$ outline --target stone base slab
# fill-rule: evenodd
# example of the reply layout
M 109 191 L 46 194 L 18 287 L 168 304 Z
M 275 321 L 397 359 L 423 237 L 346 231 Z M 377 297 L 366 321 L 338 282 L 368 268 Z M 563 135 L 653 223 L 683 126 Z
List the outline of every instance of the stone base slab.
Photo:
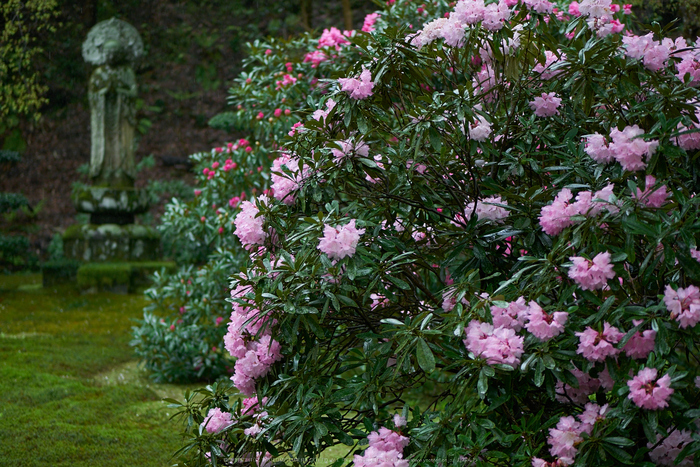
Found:
M 149 198 L 146 191 L 132 188 L 116 188 L 85 186 L 75 191 L 72 198 L 74 205 L 79 212 L 91 214 L 91 223 L 98 224 L 112 223 L 122 225 L 133 223 L 135 214 L 145 213 L 149 207 Z

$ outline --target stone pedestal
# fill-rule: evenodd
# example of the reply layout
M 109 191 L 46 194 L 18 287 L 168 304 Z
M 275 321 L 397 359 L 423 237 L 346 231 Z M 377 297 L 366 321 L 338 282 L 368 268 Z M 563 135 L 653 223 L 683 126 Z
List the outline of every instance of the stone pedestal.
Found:
M 85 225 L 74 225 L 68 228 L 63 235 L 64 253 L 67 257 L 87 262 L 143 261 L 150 261 L 157 260 L 160 256 L 160 237 L 157 231 L 150 227 L 132 224 L 125 225 L 111 224 L 89 224 Z

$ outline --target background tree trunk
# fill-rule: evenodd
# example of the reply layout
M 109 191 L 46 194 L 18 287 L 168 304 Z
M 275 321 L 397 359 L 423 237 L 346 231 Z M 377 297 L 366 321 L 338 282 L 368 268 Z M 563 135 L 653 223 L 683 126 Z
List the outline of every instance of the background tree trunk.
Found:
M 307 31 L 311 31 L 312 27 L 311 15 L 310 14 L 312 7 L 312 0 L 301 0 L 301 11 L 302 25 Z
M 342 4 L 344 21 L 346 30 L 353 30 L 352 11 L 350 0 L 342 0 Z

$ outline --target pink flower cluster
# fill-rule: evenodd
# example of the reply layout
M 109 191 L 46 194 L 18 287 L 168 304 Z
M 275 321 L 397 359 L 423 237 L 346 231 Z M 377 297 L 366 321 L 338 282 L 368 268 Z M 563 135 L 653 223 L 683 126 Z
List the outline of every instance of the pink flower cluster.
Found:
M 442 304 L 442 308 L 447 312 L 449 312 L 453 310 L 457 303 L 457 294 L 455 288 L 449 288 L 444 290 L 442 296 L 443 300 Z M 461 303 L 466 306 L 470 303 L 466 299 L 466 298 L 462 298 Z
M 208 433 L 217 433 L 227 428 L 233 424 L 231 413 L 224 412 L 218 407 L 209 410 L 207 415 L 204 420 L 200 425 L 201 427 L 205 428 Z
M 419 49 L 428 44 L 440 38 L 444 39 L 446 45 L 453 47 L 461 46 L 465 33 L 465 28 L 480 23 L 485 30 L 492 31 L 500 30 L 512 14 L 510 7 L 517 3 L 511 0 L 503 0 L 485 5 L 484 0 L 460 0 L 455 6 L 455 10 L 446 17 L 434 20 L 424 25 L 422 30 L 413 36 L 411 43 Z
M 224 344 L 227 351 L 237 359 L 231 379 L 242 394 L 251 395 L 255 392 L 255 385 L 254 380 L 267 374 L 272 364 L 281 359 L 281 345 L 271 337 L 270 327 L 276 322 L 260 315 L 260 311 L 253 307 L 252 299 L 246 297 L 246 295 L 253 292 L 251 286 L 243 286 L 239 284 L 230 292 L 233 299 L 233 310 L 228 327 L 228 331 L 224 338 Z M 241 300 L 247 304 L 242 304 L 234 300 Z
M 525 321 L 528 319 L 530 308 L 526 302 L 524 297 L 520 297 L 515 301 L 509 302 L 507 307 L 503 308 L 495 305 L 491 305 L 490 308 L 492 318 L 494 328 L 505 327 L 512 329 L 516 332 L 520 331 L 525 324 Z
M 550 79 L 556 76 L 562 72 L 559 70 L 552 70 L 552 66 L 560 60 L 559 56 L 552 51 L 546 50 L 545 53 L 545 63 L 543 64 L 538 62 L 533 68 L 532 71 L 540 74 L 540 77 L 544 80 Z M 558 52 L 564 60 L 566 58 L 565 54 L 558 50 Z
M 663 302 L 671 313 L 671 318 L 677 320 L 680 324 L 681 328 L 693 327 L 700 322 L 700 290 L 697 286 L 691 285 L 686 288 L 679 288 L 675 291 L 670 285 L 666 285 Z
M 526 329 L 541 341 L 546 341 L 551 339 L 562 333 L 568 318 L 568 312 L 555 311 L 551 314 L 546 313 L 535 301 L 530 301 L 527 317 L 529 321 L 525 325 Z
M 700 262 L 700 250 L 698 250 L 698 249 L 694 247 L 689 249 L 689 253 L 692 258 L 699 262 Z
M 576 332 L 575 335 L 579 337 L 579 343 L 577 353 L 583 355 L 583 357 L 592 362 L 604 361 L 608 356 L 613 357 L 619 354 L 620 350 L 614 347 L 625 335 L 617 329 L 605 321 L 603 332 L 597 331 L 589 326 L 582 332 Z
M 550 465 L 568 465 L 573 464 L 574 458 L 577 453 L 577 445 L 583 441 L 582 433 L 591 435 L 596 422 L 605 419 L 608 411 L 608 405 L 600 406 L 593 403 L 586 404 L 584 412 L 578 415 L 579 422 L 572 416 L 561 417 L 555 428 L 551 428 L 549 431 L 548 443 L 550 444 L 550 454 L 559 459 L 551 464 L 539 458 L 534 458 L 532 464 L 534 467 Z
M 329 28 L 331 29 L 324 29 L 320 38 L 318 42 L 318 48 L 327 47 L 335 47 L 336 50 L 340 50 L 342 46 L 346 45 L 350 43 L 346 37 L 351 35 L 353 33 L 349 31 L 340 32 L 340 30 L 334 27 Z
M 635 333 L 628 341 L 623 348 L 623 349 L 628 357 L 636 359 L 646 359 L 649 354 L 654 350 L 655 344 L 656 331 L 652 330 L 643 330 L 645 331 Z M 643 321 L 641 320 L 633 320 L 633 324 L 636 326 L 640 325 Z
M 568 188 L 562 189 L 556 196 L 552 204 L 542 208 L 539 219 L 540 224 L 544 232 L 550 235 L 558 235 L 566 228 L 575 224 L 572 217 L 581 215 L 591 217 L 596 216 L 601 213 L 604 209 L 609 212 L 614 213 L 620 210 L 610 201 L 613 194 L 614 184 L 609 184 L 604 188 L 594 193 L 590 191 L 583 191 L 578 193 L 574 203 L 569 202 L 574 196 Z
M 677 127 L 680 133 L 677 138 L 670 140 L 683 149 L 687 151 L 700 149 L 700 124 L 698 123 L 691 122 L 690 126 L 686 126 L 679 122 Z M 700 119 L 700 110 L 695 112 L 695 117 Z M 700 75 L 696 81 L 696 85 L 700 84 Z M 700 71 L 700 62 L 698 68 Z
M 571 373 L 576 377 L 578 384 L 578 388 L 573 387 L 558 380 L 555 388 L 556 392 L 556 398 L 559 402 L 566 403 L 572 402 L 578 404 L 586 404 L 589 400 L 589 395 L 594 394 L 601 386 L 606 390 L 612 390 L 614 383 L 608 372 L 607 368 L 598 374 L 598 378 L 593 378 L 588 374 L 574 368 Z
M 334 227 L 326 224 L 324 228 L 324 234 L 319 243 L 318 248 L 322 252 L 326 254 L 331 260 L 339 260 L 344 258 L 353 256 L 356 250 L 360 235 L 364 234 L 365 229 L 357 229 L 355 225 L 356 220 L 352 219 L 349 223 L 343 226 L 337 225 Z
M 366 15 L 364 20 L 362 29 L 361 30 L 368 33 L 374 31 L 374 26 L 379 16 L 380 16 L 379 13 L 375 12 L 376 13 L 371 13 Z
M 603 289 L 606 285 L 608 280 L 614 278 L 615 274 L 611 261 L 611 254 L 608 252 L 598 253 L 592 260 L 581 257 L 572 257 L 568 258 L 574 263 L 568 272 L 568 276 L 576 282 L 582 290 L 598 290 Z
M 647 142 L 639 137 L 644 134 L 644 130 L 635 125 L 629 126 L 620 131 L 615 128 L 610 132 L 610 137 L 613 141 L 608 144 L 604 136 L 596 133 L 587 137 L 585 152 L 589 155 L 596 161 L 600 163 L 605 163 L 609 162 L 614 158 L 625 170 L 634 171 L 646 168 L 646 164 L 642 158 L 650 159 L 658 146 L 659 142 L 654 140 Z
M 656 182 L 656 178 L 651 175 L 646 175 L 645 180 L 645 190 L 641 191 L 638 187 L 632 196 L 646 206 L 652 208 L 660 208 L 665 204 L 669 195 L 666 185 L 662 185 L 658 188 L 654 189 Z
M 643 368 L 637 375 L 627 382 L 630 392 L 628 396 L 638 407 L 650 410 L 657 410 L 668 406 L 668 399 L 674 391 L 670 386 L 671 380 L 670 376 L 667 374 L 657 380 L 658 371 L 654 368 Z
M 623 43 L 626 49 L 626 57 L 633 59 L 641 59 L 646 68 L 653 71 L 658 71 L 662 69 L 666 66 L 668 60 L 672 55 L 677 58 L 681 58 L 681 62 L 677 64 L 678 78 L 682 81 L 686 73 L 690 73 L 695 85 L 700 84 L 697 80 L 698 71 L 696 66 L 698 65 L 696 51 L 691 51 L 683 37 L 680 37 L 675 40 L 669 38 L 665 38 L 661 41 L 653 41 L 653 32 L 643 36 L 629 35 L 622 38 Z
M 337 103 L 332 99 L 328 99 L 325 104 L 325 110 L 321 109 L 315 110 L 311 117 L 317 121 L 325 120 L 333 109 Z
M 502 200 L 500 196 L 492 196 L 469 204 L 465 209 L 464 214 L 459 213 L 455 215 L 453 225 L 465 225 L 467 221 L 471 218 L 472 214 L 476 214 L 478 220 L 483 221 L 497 223 L 503 223 L 505 218 L 509 216 L 509 210 L 502 206 L 507 206 L 507 202 Z
M 469 137 L 474 140 L 482 142 L 487 140 L 492 131 L 491 128 L 492 125 L 481 115 L 477 115 L 477 121 L 469 125 Z
M 256 245 L 263 245 L 268 234 L 263 228 L 265 218 L 259 214 L 258 206 L 249 201 L 244 201 L 241 205 L 241 211 L 236 217 L 234 221 L 236 228 L 234 233 L 239 239 L 244 247 L 250 250 Z M 268 200 L 267 195 L 260 195 L 255 202 L 260 203 L 267 204 Z
M 387 428 L 381 427 L 378 432 L 371 432 L 368 438 L 369 446 L 362 455 L 354 455 L 354 467 L 409 467 L 409 462 L 403 459 L 403 450 L 410 442 L 409 438 Z M 400 426 L 396 421 L 395 416 L 395 425 Z M 405 423 L 405 420 L 397 420 Z
M 561 104 L 561 98 L 557 97 L 553 91 L 549 93 L 542 93 L 542 95 L 534 98 L 529 104 L 537 117 L 550 117 L 559 114 L 559 108 Z
M 531 10 L 541 14 L 548 13 L 552 13 L 554 9 L 555 4 L 546 0 L 523 0 L 523 3 Z
M 340 149 L 333 148 L 331 151 L 335 159 L 336 164 L 342 162 L 345 158 L 354 156 L 369 157 L 369 146 L 362 141 L 361 140 L 355 141 L 351 139 L 335 142 L 340 146 Z
M 596 32 L 598 37 L 603 37 L 612 33 L 620 33 L 624 28 L 620 21 L 614 18 L 614 14 L 620 10 L 619 5 L 613 5 L 611 0 L 582 0 L 574 11 L 570 8 L 569 10 L 571 14 L 579 14 L 587 17 L 587 21 L 588 27 Z
M 289 74 L 284 74 L 283 78 L 282 80 L 278 80 L 275 82 L 276 86 L 275 90 L 279 90 L 283 88 L 283 87 L 287 87 L 292 85 L 296 83 L 298 79 L 295 77 Z
M 251 415 L 255 421 L 252 425 L 244 430 L 244 434 L 253 438 L 263 431 L 265 422 L 269 419 L 268 412 L 263 410 L 262 406 L 264 406 L 267 402 L 268 398 L 264 397 L 261 402 L 257 396 L 253 396 L 245 399 L 242 402 L 241 415 Z
M 520 362 L 520 358 L 523 353 L 523 337 L 517 335 L 513 329 L 504 327 L 495 328 L 492 324 L 481 322 L 477 320 L 471 320 L 465 330 L 466 334 L 466 338 L 463 342 L 468 350 L 476 355 L 486 359 L 488 364 L 505 364 L 515 368 Z
M 359 76 L 359 78 L 339 78 L 338 81 L 341 86 L 341 90 L 347 92 L 351 98 L 358 100 L 362 100 L 374 94 L 372 90 L 375 84 L 372 80 L 371 72 L 363 67 L 363 70 Z
M 649 456 L 656 465 L 665 466 L 692 467 L 694 464 L 693 457 L 689 456 L 675 464 L 675 460 L 686 445 L 693 441 L 690 431 L 675 429 L 670 432 L 667 437 L 662 440 L 662 436 L 657 434 L 657 439 L 657 443 L 647 443 L 648 448 L 653 448 L 649 454 Z M 661 441 L 659 445 L 658 441 Z
M 274 198 L 288 205 L 294 204 L 295 198 L 291 193 L 297 190 L 303 178 L 299 166 L 299 159 L 284 152 L 279 158 L 275 159 L 272 166 L 270 175 L 272 183 L 271 187 Z M 290 172 L 290 174 L 284 173 L 283 166 Z
M 505 22 L 511 17 L 511 7 L 518 3 L 512 0 L 503 0 L 485 5 L 483 0 L 460 0 L 456 5 L 454 11 L 450 16 L 467 25 L 473 25 L 480 22 L 482 27 L 489 31 L 493 31 L 500 30 Z

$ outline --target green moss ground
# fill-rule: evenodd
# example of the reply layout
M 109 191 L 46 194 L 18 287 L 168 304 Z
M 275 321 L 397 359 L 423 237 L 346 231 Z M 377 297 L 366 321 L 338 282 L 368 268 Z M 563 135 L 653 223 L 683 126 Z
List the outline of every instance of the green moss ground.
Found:
M 181 399 L 186 386 L 153 385 L 136 365 L 129 344 L 132 319 L 141 317 L 145 299 L 138 295 L 117 295 L 105 293 L 81 295 L 71 286 L 41 289 L 41 275 L 28 276 L 0 276 L 0 423 L 0 466 L 69 466 L 73 467 L 130 466 L 171 466 L 176 462 L 169 457 L 181 446 L 178 423 L 169 420 L 168 407 L 161 400 L 164 396 Z

